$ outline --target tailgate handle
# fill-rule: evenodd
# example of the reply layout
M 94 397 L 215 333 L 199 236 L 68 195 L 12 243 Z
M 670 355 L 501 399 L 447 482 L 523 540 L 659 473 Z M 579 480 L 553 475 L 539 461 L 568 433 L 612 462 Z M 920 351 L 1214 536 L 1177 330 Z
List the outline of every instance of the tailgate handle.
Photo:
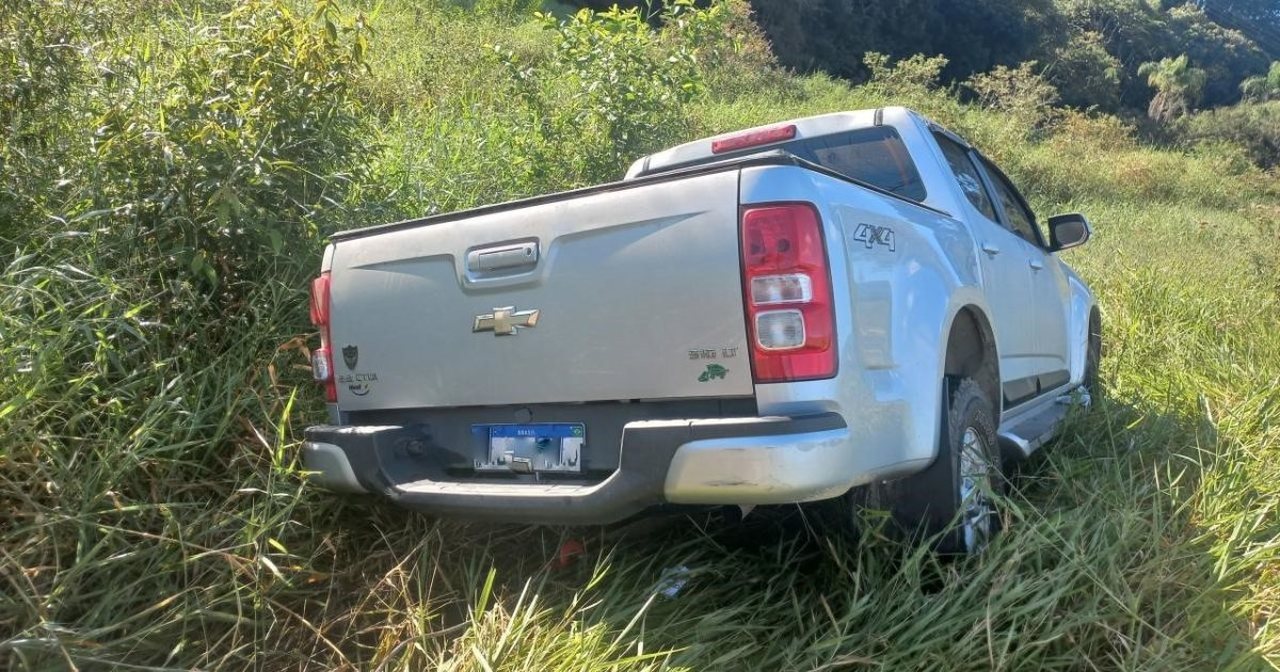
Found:
M 467 253 L 467 269 L 472 272 L 482 272 L 536 266 L 539 256 L 538 242 L 534 241 L 511 245 L 473 250 Z

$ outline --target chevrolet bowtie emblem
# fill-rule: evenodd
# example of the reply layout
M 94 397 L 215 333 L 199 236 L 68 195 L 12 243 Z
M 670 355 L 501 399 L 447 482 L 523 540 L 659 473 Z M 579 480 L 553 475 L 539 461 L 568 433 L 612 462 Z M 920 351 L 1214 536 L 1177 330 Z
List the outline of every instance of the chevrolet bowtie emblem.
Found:
M 518 328 L 523 327 L 531 328 L 536 326 L 540 311 L 534 310 L 516 311 L 514 306 L 495 308 L 493 313 L 476 316 L 473 327 L 473 332 L 493 331 L 495 336 L 516 335 Z

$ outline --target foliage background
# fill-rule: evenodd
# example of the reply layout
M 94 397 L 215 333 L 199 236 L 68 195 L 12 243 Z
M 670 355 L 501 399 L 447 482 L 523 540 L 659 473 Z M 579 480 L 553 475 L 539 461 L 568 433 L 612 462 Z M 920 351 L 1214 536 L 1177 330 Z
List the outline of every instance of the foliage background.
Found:
M 1209 84 L 1202 103 L 1209 108 L 1239 101 L 1241 81 L 1266 71 L 1269 61 L 1280 60 L 1280 10 L 1264 1 L 1208 0 L 1196 3 L 1119 0 L 1032 0 L 1024 3 L 1005 0 L 893 0 L 885 3 L 866 0 L 754 0 L 752 4 L 782 63 L 803 70 L 820 70 L 859 81 L 869 76 L 862 55 L 869 50 L 900 58 L 919 53 L 948 57 L 943 79 L 953 83 L 1001 65 L 1011 67 L 1026 61 L 1037 61 L 1051 83 L 1063 90 L 1065 104 L 1078 107 L 1096 106 L 1108 112 L 1145 109 L 1153 95 L 1137 71 L 1143 63 L 1186 54 L 1198 66 L 1208 70 Z M 603 0 L 583 4 L 606 5 Z
M 1275 617 L 1280 598 L 1278 331 L 1280 200 L 1274 166 L 1274 100 L 1190 115 L 1154 130 L 1124 110 L 1148 102 L 1128 69 L 1178 55 L 1144 47 L 1172 20 L 1215 32 L 1194 9 L 1115 2 L 1029 3 L 1017 26 L 1076 16 L 1088 29 L 1065 33 L 1071 61 L 1091 75 L 1067 80 L 1021 61 L 1042 56 L 1044 32 L 1010 44 L 1011 61 L 980 53 L 911 56 L 924 22 L 884 18 L 903 33 L 888 44 L 868 39 L 843 71 L 862 83 L 782 69 L 774 56 L 795 57 L 775 32 L 772 48 L 742 2 L 672 6 L 656 17 L 629 11 L 533 16 L 537 3 L 520 0 L 352 5 L 265 0 L 192 0 L 144 4 L 85 0 L 0 0 L 0 638 L 0 661 L 16 669 L 170 668 L 445 669 L 1267 669 L 1280 660 Z M 1085 210 L 1098 229 L 1095 242 L 1069 259 L 1100 292 L 1107 325 L 1109 397 L 1025 468 L 1007 509 L 1011 532 L 980 560 L 947 564 L 871 533 L 860 543 L 763 526 L 750 544 L 677 518 L 645 531 L 527 529 L 455 524 L 311 489 L 296 465 L 299 431 L 324 415 L 308 373 L 306 291 L 326 235 L 340 229 L 614 179 L 631 159 L 677 141 L 795 116 L 894 103 L 915 106 L 983 146 L 1025 188 L 1040 212 Z M 565 571 L 549 562 L 564 535 L 586 535 L 588 555 Z M 657 596 L 666 568 L 688 566 L 690 583 L 674 601 Z M 1092 113 L 1049 106 L 1053 97 L 1098 106 Z

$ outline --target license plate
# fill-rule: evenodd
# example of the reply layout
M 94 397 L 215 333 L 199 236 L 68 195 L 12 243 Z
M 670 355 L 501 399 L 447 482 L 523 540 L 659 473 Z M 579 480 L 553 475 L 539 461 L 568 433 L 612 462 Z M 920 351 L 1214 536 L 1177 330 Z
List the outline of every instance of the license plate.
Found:
M 525 473 L 580 473 L 582 450 L 585 443 L 585 426 L 580 423 L 536 423 L 532 424 L 497 424 L 472 426 L 473 434 L 486 438 L 484 454 L 475 459 L 476 471 L 491 471 Z

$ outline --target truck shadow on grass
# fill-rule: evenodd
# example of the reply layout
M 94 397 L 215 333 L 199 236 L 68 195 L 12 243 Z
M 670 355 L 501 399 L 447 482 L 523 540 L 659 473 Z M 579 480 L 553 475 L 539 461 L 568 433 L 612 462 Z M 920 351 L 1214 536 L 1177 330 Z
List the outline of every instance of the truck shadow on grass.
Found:
M 371 641 L 350 652 L 353 658 L 393 666 L 451 657 L 514 656 L 525 647 L 567 645 L 577 631 L 601 628 L 613 645 L 590 654 L 618 660 L 639 652 L 672 651 L 669 662 L 695 669 L 1239 669 L 1268 669 L 1267 652 L 1255 650 L 1254 633 L 1266 615 L 1248 588 L 1258 569 L 1243 553 L 1248 544 L 1275 544 L 1280 532 L 1274 519 L 1241 531 L 1250 507 L 1224 505 L 1223 498 L 1248 499 L 1250 486 L 1229 462 L 1240 457 L 1206 417 L 1179 418 L 1113 401 L 1101 403 L 1093 414 L 1071 419 L 1060 438 L 1021 466 L 1004 513 L 1008 529 L 981 558 L 939 561 L 925 545 L 900 543 L 876 532 L 874 513 L 860 542 L 824 531 L 793 510 L 756 510 L 740 525 L 727 524 L 718 514 L 666 515 L 618 528 L 569 529 L 453 524 L 381 508 L 375 515 L 382 542 L 366 555 L 365 572 L 345 576 L 367 595 L 386 594 L 402 608 L 431 606 L 432 623 L 400 630 L 398 651 Z M 562 543 L 570 539 L 582 542 L 582 554 L 561 559 Z M 403 534 L 421 532 L 416 557 L 404 551 Z
M 860 543 L 820 532 L 795 515 L 761 519 L 742 528 L 709 535 L 693 525 L 656 535 L 669 540 L 654 550 L 691 569 L 681 596 L 656 605 L 652 616 L 670 625 L 671 640 L 655 642 L 681 650 L 674 660 L 694 664 L 741 653 L 740 666 L 755 669 L 804 669 L 863 664 L 896 668 L 932 667 L 946 660 L 948 669 L 1270 669 L 1251 636 L 1263 611 L 1251 602 L 1248 586 L 1258 568 L 1241 554 L 1250 544 L 1269 543 L 1274 551 L 1280 528 L 1274 519 L 1242 535 L 1240 523 L 1251 517 L 1247 506 L 1223 507 L 1224 498 L 1247 497 L 1250 488 L 1232 462 L 1241 456 L 1205 416 L 1178 418 L 1115 401 L 1101 403 L 1094 414 L 1072 418 L 1059 439 L 1018 468 L 1004 514 L 1007 531 L 983 557 L 956 561 L 939 560 L 923 545 L 904 545 L 881 534 L 873 511 Z M 771 632 L 767 641 L 735 650 L 735 627 Z M 645 554 L 644 542 L 639 540 L 630 552 Z

